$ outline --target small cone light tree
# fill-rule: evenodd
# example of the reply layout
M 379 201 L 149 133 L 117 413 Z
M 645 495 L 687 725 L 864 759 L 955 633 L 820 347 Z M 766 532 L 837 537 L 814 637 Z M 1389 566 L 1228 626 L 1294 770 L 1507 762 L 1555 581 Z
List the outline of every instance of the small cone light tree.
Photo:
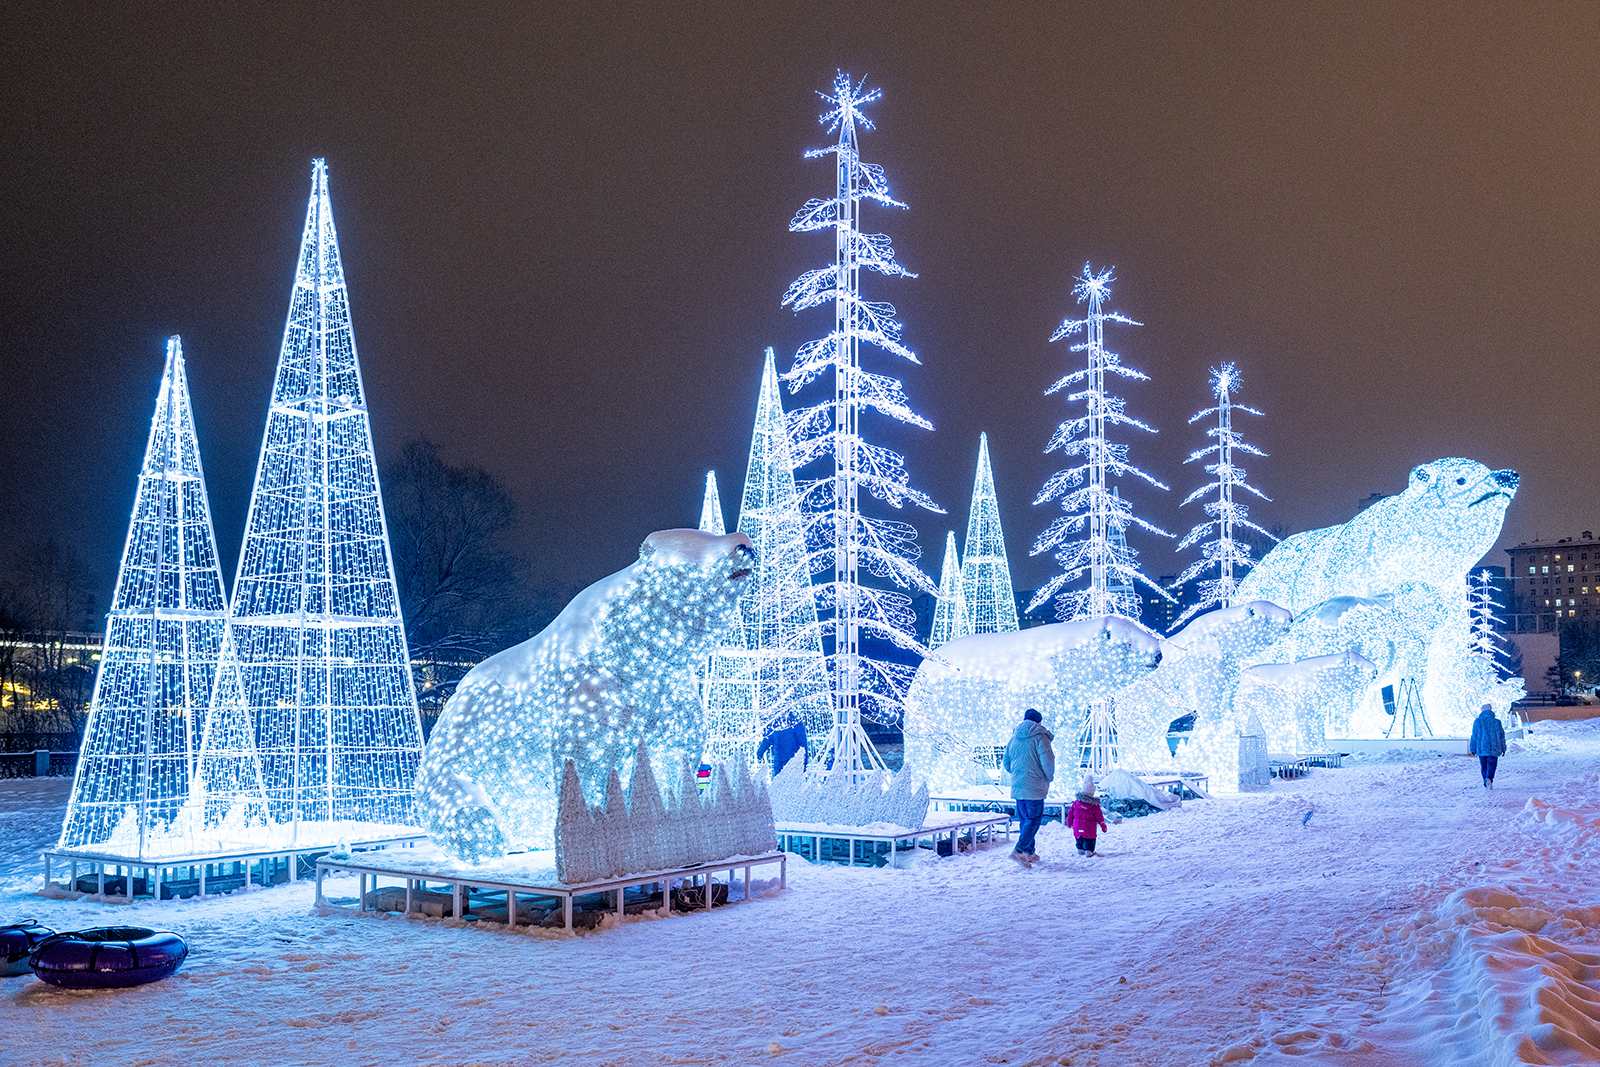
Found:
M 711 469 L 706 475 L 703 503 L 698 530 L 722 536 L 727 532 L 721 507 L 715 472 Z
M 977 467 L 961 566 L 962 585 L 970 621 L 969 633 L 978 634 L 1016 631 L 1019 627 L 1016 603 L 1008 563 L 990 462 L 986 433 L 981 433 Z
M 1254 565 L 1249 545 L 1234 538 L 1235 527 L 1245 526 L 1276 542 L 1278 538 L 1248 519 L 1248 508 L 1234 500 L 1234 489 L 1241 489 L 1270 501 L 1261 491 L 1245 482 L 1245 471 L 1233 462 L 1236 451 L 1264 457 L 1265 453 L 1245 442 L 1233 428 L 1232 415 L 1237 410 L 1260 417 L 1261 411 L 1233 402 L 1231 393 L 1239 387 L 1239 374 L 1231 361 L 1211 370 L 1211 387 L 1218 404 L 1197 413 L 1188 420 L 1191 424 L 1215 414 L 1218 423 L 1206 431 L 1214 443 L 1189 455 L 1185 463 L 1213 458 L 1204 468 L 1215 480 L 1197 489 L 1182 502 L 1184 506 L 1215 492 L 1216 498 L 1205 503 L 1204 510 L 1209 519 L 1193 527 L 1177 547 L 1184 550 L 1214 532 L 1217 538 L 1203 545 L 1202 558 L 1190 565 L 1173 584 L 1174 591 L 1215 567 L 1217 576 L 1201 581 L 1198 600 L 1177 619 L 1172 629 L 1177 630 L 1193 616 L 1211 607 L 1230 607 L 1237 598 L 1239 571 Z
M 166 360 L 102 648 L 72 792 L 60 840 L 60 848 L 98 848 L 137 858 L 204 848 L 199 841 L 173 839 L 174 824 L 191 791 L 225 629 L 227 610 L 179 338 L 167 342 Z
M 938 598 L 928 646 L 935 649 L 953 640 L 968 635 L 971 631 L 971 620 L 962 580 L 962 569 L 953 530 L 947 536 Z
M 832 378 L 832 396 L 792 415 L 795 467 L 832 459 L 832 472 L 801 484 L 811 570 L 832 575 L 815 586 L 821 628 L 832 648 L 826 660 L 835 721 L 814 765 L 852 778 L 885 768 L 860 723 L 863 716 L 887 723 L 897 721 L 913 668 L 863 653 L 862 639 L 885 642 L 921 655 L 928 650 L 916 639 L 908 589 L 937 593 L 932 581 L 918 567 L 914 528 L 908 523 L 867 516 L 861 509 L 861 493 L 897 509 L 908 503 L 942 514 L 929 496 L 911 487 L 901 454 L 865 442 L 860 425 L 862 413 L 871 411 L 929 430 L 933 425 L 912 410 L 898 379 L 865 371 L 859 358 L 864 345 L 917 364 L 916 355 L 900 341 L 902 329 L 891 304 L 864 299 L 859 282 L 864 271 L 895 277 L 914 277 L 897 262 L 888 236 L 861 232 L 858 222 L 863 201 L 899 208 L 906 206 L 890 196 L 883 169 L 859 159 L 858 133 L 873 128 L 861 110 L 879 96 L 840 72 L 819 121 L 839 138 L 835 144 L 807 153 L 808 158 L 833 157 L 837 184 L 833 197 L 809 200 L 790 223 L 791 232 L 832 231 L 835 249 L 831 265 L 806 272 L 790 286 L 782 302 L 797 312 L 831 306 L 834 321 L 828 333 L 802 346 L 784 377 L 794 392 L 827 375 Z M 900 588 L 884 589 L 863 584 L 863 570 Z

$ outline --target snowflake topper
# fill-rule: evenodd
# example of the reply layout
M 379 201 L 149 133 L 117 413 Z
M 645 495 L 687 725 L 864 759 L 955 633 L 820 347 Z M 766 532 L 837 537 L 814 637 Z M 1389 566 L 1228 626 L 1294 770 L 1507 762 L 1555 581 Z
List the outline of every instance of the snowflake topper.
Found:
M 846 129 L 846 136 L 858 124 L 869 131 L 876 128 L 859 108 L 880 99 L 881 90 L 877 88 L 864 92 L 865 75 L 860 82 L 853 85 L 849 75 L 839 70 L 836 74 L 832 95 L 820 91 L 816 94 L 823 100 L 833 105 L 831 109 L 819 116 L 819 121 L 831 134 L 843 125 Z

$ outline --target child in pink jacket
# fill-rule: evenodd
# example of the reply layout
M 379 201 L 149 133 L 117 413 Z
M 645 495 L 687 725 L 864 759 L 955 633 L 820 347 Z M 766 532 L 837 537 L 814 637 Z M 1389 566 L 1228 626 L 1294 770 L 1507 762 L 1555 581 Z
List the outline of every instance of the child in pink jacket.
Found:
M 1107 829 L 1107 824 L 1096 792 L 1093 774 L 1085 773 L 1081 789 L 1067 813 L 1067 823 L 1073 831 L 1079 853 L 1086 856 L 1094 856 L 1098 829 Z

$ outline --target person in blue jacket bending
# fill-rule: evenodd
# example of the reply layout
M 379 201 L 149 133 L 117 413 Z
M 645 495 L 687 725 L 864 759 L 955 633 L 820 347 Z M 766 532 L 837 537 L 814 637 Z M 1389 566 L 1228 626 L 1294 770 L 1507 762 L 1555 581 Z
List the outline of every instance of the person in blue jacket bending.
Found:
M 777 775 L 798 753 L 804 761 L 802 767 L 808 766 L 807 735 L 803 721 L 799 716 L 791 714 L 773 722 L 757 750 L 756 759 L 763 759 L 770 751 L 773 775 Z

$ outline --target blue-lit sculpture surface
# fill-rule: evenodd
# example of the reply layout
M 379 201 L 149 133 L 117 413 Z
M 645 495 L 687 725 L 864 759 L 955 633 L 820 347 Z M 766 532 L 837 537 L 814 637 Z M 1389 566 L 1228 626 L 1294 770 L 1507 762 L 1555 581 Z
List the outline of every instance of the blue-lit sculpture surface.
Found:
M 1047 726 L 1060 737 L 1077 728 L 1084 708 L 1149 673 L 1161 660 L 1161 639 L 1140 624 L 1117 615 L 1052 624 L 1006 633 L 973 635 L 952 641 L 920 665 L 908 696 L 905 726 L 905 765 L 926 774 L 934 790 L 947 789 L 971 783 L 976 765 L 994 766 L 994 751 L 1003 748 L 1027 707 L 1040 709 Z
M 421 823 L 445 851 L 464 862 L 478 863 L 517 848 L 552 848 L 563 763 L 572 759 L 587 802 L 603 805 L 610 773 L 631 780 L 635 753 L 642 742 L 656 767 L 678 768 L 688 759 L 698 765 L 706 741 L 697 672 L 737 620 L 737 599 L 754 566 L 751 541 L 742 534 L 715 535 L 693 530 L 668 530 L 649 535 L 635 564 L 585 589 L 538 635 L 481 663 L 466 675 L 443 711 L 424 752 L 415 787 Z
M 1404 491 L 1370 506 L 1343 525 L 1297 534 L 1274 548 L 1240 584 L 1239 597 L 1266 599 L 1292 610 L 1297 620 L 1279 644 L 1263 653 L 1258 663 L 1279 663 L 1355 650 L 1374 664 L 1378 676 L 1340 731 L 1331 736 L 1370 737 L 1385 733 L 1389 719 L 1379 694 L 1382 686 L 1408 681 L 1420 690 L 1429 726 L 1437 736 L 1463 736 L 1481 704 L 1490 702 L 1502 715 L 1522 693 L 1521 680 L 1501 681 L 1489 662 L 1471 653 L 1466 579 L 1473 565 L 1494 546 L 1520 480 L 1513 470 L 1493 470 L 1466 458 L 1445 458 L 1414 467 Z

